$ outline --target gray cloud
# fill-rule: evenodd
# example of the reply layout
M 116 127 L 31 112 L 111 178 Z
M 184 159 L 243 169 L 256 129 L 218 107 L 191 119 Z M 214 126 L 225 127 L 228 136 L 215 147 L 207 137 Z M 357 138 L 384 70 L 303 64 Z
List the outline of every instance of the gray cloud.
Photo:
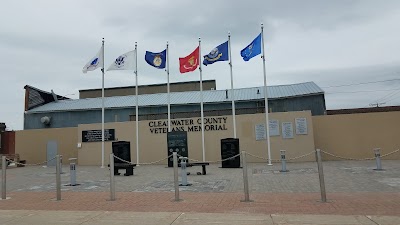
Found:
M 294 0 L 278 1 L 266 1 L 254 0 L 233 2 L 228 0 L 214 1 L 202 1 L 195 4 L 191 1 L 178 0 L 174 1 L 158 1 L 154 4 L 141 5 L 141 12 L 137 13 L 135 9 L 136 3 L 131 3 L 121 9 L 120 5 L 127 3 L 114 4 L 98 12 L 104 14 L 103 24 L 114 29 L 126 30 L 137 29 L 143 36 L 151 38 L 158 35 L 184 40 L 188 37 L 193 36 L 205 35 L 210 38 L 216 38 L 225 35 L 229 30 L 241 40 L 248 37 L 248 32 L 258 30 L 260 22 L 264 22 L 266 35 L 273 36 L 274 32 L 282 25 L 295 25 L 304 30 L 320 29 L 325 30 L 331 30 L 343 26 L 355 25 L 373 20 L 383 14 L 395 11 L 398 5 L 397 1 L 387 1 L 383 4 L 372 1 L 353 0 L 345 1 L 315 1 L 311 0 L 301 1 Z

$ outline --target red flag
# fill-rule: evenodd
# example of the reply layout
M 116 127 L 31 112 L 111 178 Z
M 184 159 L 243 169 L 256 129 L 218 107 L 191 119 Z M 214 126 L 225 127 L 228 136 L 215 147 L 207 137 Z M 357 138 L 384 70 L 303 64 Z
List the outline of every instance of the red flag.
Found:
M 197 47 L 192 53 L 187 56 L 183 58 L 179 58 L 180 68 L 180 72 L 183 73 L 194 71 L 199 65 L 199 47 Z

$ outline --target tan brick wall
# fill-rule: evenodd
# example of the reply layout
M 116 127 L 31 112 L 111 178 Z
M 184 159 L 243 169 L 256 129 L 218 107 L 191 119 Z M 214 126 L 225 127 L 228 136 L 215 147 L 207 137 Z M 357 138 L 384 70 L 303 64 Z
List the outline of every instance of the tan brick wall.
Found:
M 280 136 L 271 137 L 272 158 L 279 159 L 279 150 L 287 150 L 287 157 L 292 157 L 307 153 L 314 150 L 313 128 L 310 110 L 303 112 L 277 113 L 270 113 L 270 119 L 277 119 L 280 123 L 285 122 L 292 122 L 295 127 L 294 119 L 298 117 L 307 118 L 308 128 L 308 135 L 296 135 L 294 130 L 294 139 L 284 139 Z M 253 114 L 251 115 L 240 115 L 236 116 L 237 126 L 237 134 L 240 139 L 240 149 L 262 157 L 267 157 L 266 140 L 256 141 L 255 136 L 255 124 L 264 123 L 265 119 L 265 114 Z M 167 133 L 151 133 L 150 121 L 139 121 L 139 136 L 140 162 L 150 162 L 159 160 L 167 156 Z M 220 145 L 220 139 L 233 137 L 232 116 L 221 116 L 216 118 L 226 118 L 226 124 L 223 123 L 228 130 L 210 131 L 205 131 L 205 138 L 206 160 L 209 161 L 221 160 Z M 135 121 L 131 122 L 115 123 L 109 123 L 104 127 L 115 129 L 115 134 L 119 141 L 131 141 L 131 160 L 136 163 L 136 144 Z M 78 150 L 79 165 L 100 165 L 101 159 L 101 142 L 87 142 L 82 144 L 82 148 Z M 202 160 L 201 130 L 196 132 L 188 132 L 188 138 L 189 158 Z M 89 124 L 87 125 L 79 125 L 78 130 L 78 141 L 81 142 L 81 131 L 88 130 L 101 129 L 101 124 Z M 105 162 L 108 164 L 111 151 L 111 142 L 105 142 Z M 255 158 L 249 157 L 249 162 L 260 162 L 263 161 Z M 303 160 L 309 161 L 314 159 L 314 155 Z M 192 118 L 195 123 L 200 118 Z M 184 126 L 186 130 L 188 126 Z
M 63 164 L 68 164 L 68 158 L 76 158 L 78 154 L 76 146 L 77 144 L 77 128 L 60 128 L 58 129 L 46 129 L 24 130 L 15 132 L 15 153 L 20 154 L 20 159 L 25 160 L 28 164 L 42 162 L 46 160 L 46 152 L 47 142 L 51 140 L 57 141 L 58 145 L 58 150 L 59 154 L 63 155 Z
M 374 157 L 373 148 L 380 147 L 383 154 L 388 153 L 400 148 L 400 136 L 399 132 L 400 126 L 400 112 L 386 112 L 372 113 L 350 114 L 335 115 L 321 116 L 313 116 L 313 120 L 315 145 L 316 147 L 334 154 L 346 157 L 359 158 L 357 159 Z M 400 159 L 400 152 L 390 156 L 384 159 Z M 335 158 L 324 155 L 324 159 L 333 160 Z
M 282 133 L 281 122 L 292 122 L 294 127 L 294 139 L 283 139 L 282 135 L 271 137 L 272 159 L 279 159 L 279 150 L 287 150 L 287 158 L 298 156 L 313 151 L 316 147 L 340 156 L 362 159 L 373 157 L 372 149 L 376 147 L 382 148 L 382 154 L 388 153 L 400 147 L 400 140 L 398 130 L 400 126 L 400 112 L 392 112 L 318 116 L 312 116 L 308 110 L 303 112 L 270 113 L 269 117 L 280 121 L 280 132 Z M 59 149 L 65 159 L 78 156 L 80 165 L 101 165 L 101 142 L 82 143 L 82 147 L 77 149 L 77 144 L 81 142 L 82 130 L 88 130 L 101 129 L 101 124 L 80 125 L 76 128 L 46 129 L 15 131 L 15 153 L 19 153 L 22 159 L 26 159 L 28 163 L 38 163 L 46 160 L 46 145 L 49 140 L 57 140 Z M 240 149 L 259 156 L 267 157 L 266 140 L 255 141 L 255 125 L 265 122 L 265 114 L 236 115 L 237 127 L 237 134 L 240 139 Z M 166 133 L 152 133 L 149 124 L 155 121 L 139 121 L 140 162 L 152 162 L 166 157 Z M 205 131 L 205 137 L 206 161 L 212 161 L 220 160 L 220 139 L 233 137 L 232 116 L 211 117 L 214 118 L 226 118 L 226 123 L 221 123 L 227 130 Z M 120 141 L 131 141 L 131 155 L 132 161 L 136 162 L 136 146 L 135 121 L 130 122 L 108 123 L 104 127 L 115 129 L 116 137 Z M 189 158 L 202 160 L 201 131 L 188 132 Z M 295 135 L 295 118 L 307 118 L 308 128 L 308 135 Z M 105 161 L 108 165 L 108 159 L 111 152 L 111 142 L 105 142 Z M 400 159 L 400 154 L 396 153 L 386 159 Z M 249 162 L 260 162 L 264 160 L 249 157 Z M 314 160 L 314 156 L 312 155 L 302 160 L 309 161 Z M 195 126 L 199 118 L 192 118 Z M 335 159 L 324 155 L 324 159 L 330 160 Z M 188 126 L 183 126 L 187 130 Z M 167 127 L 157 127 L 161 129 Z

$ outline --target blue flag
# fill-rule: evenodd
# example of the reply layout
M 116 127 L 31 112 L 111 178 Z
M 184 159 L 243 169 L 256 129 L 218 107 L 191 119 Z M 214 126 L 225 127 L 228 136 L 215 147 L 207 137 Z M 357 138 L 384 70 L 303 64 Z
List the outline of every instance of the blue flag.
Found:
M 145 57 L 145 61 L 150 65 L 156 68 L 161 69 L 165 68 L 166 64 L 166 50 L 163 51 L 158 53 L 154 53 L 149 51 L 146 51 Z
M 261 54 L 261 32 L 252 42 L 241 51 L 241 56 L 242 56 L 244 61 L 248 61 L 252 58 L 260 54 Z
M 228 45 L 228 41 L 224 42 L 226 43 L 221 44 L 215 48 L 208 54 L 204 56 L 203 64 L 206 66 L 215 62 L 220 61 L 225 61 L 229 60 Z

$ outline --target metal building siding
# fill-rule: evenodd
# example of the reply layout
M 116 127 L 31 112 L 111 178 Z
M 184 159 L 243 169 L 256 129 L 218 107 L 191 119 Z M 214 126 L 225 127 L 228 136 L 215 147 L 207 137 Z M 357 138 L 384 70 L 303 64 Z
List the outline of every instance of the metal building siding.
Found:
M 46 128 L 39 120 L 44 116 L 51 116 L 51 128 L 74 127 L 80 124 L 101 123 L 101 98 L 94 98 L 92 99 L 66 100 L 50 103 L 31 110 L 25 114 L 24 125 L 24 129 L 35 129 Z M 273 112 L 281 112 L 311 110 L 312 115 L 324 115 L 326 110 L 323 91 L 313 82 L 301 84 L 274 86 L 268 88 L 269 102 L 268 108 Z M 119 122 L 129 121 L 131 115 L 135 115 L 136 96 L 120 96 L 105 98 L 105 122 L 114 122 L 116 114 Z M 235 96 L 235 103 L 236 109 L 256 109 L 256 111 L 252 110 L 240 111 L 243 113 L 259 113 L 264 111 L 264 87 L 257 87 L 255 88 L 247 88 L 234 90 Z M 200 92 L 196 91 L 188 92 L 171 93 L 171 113 L 188 113 L 200 111 Z M 231 90 L 212 90 L 203 92 L 204 106 L 204 111 L 218 111 L 225 114 L 231 110 Z M 154 115 L 167 114 L 167 93 L 155 94 L 139 95 L 139 115 Z
M 32 114 L 25 114 L 24 123 L 24 129 L 33 129 L 52 128 L 75 127 L 81 124 L 101 123 L 101 110 L 91 110 L 87 111 L 71 111 L 55 112 L 51 112 Z M 115 114 L 118 118 L 118 122 L 122 122 L 129 121 L 129 115 L 133 114 L 135 110 L 133 109 L 106 109 L 105 112 L 105 122 L 115 122 Z M 42 124 L 40 120 L 43 116 L 47 116 L 51 117 L 51 122 L 49 126 Z
M 55 112 L 49 112 L 25 114 L 24 125 L 24 129 L 36 129 L 47 128 L 40 121 L 41 117 L 46 116 L 51 116 L 51 128 L 75 127 L 79 124 L 101 123 L 101 109 L 96 109 L 94 110 L 67 111 Z M 312 115 L 324 115 L 325 113 L 324 94 L 314 95 L 293 98 L 288 98 L 274 99 L 270 100 L 268 108 L 273 112 L 281 112 L 296 111 L 311 110 Z M 118 122 L 130 121 L 130 115 L 135 115 L 135 110 L 134 107 L 124 108 L 105 109 L 105 122 L 115 122 L 115 114 L 118 118 Z M 236 101 L 236 109 L 250 108 L 255 109 L 260 109 L 259 112 L 263 112 L 264 106 L 264 99 L 257 99 L 259 100 L 247 101 Z M 139 107 L 139 115 L 160 114 L 167 114 L 167 106 L 163 105 L 164 106 L 157 106 Z M 171 113 L 180 112 L 200 112 L 200 104 L 184 104 L 182 105 L 175 105 L 171 106 Z M 211 103 L 204 104 L 204 111 L 217 110 L 231 110 L 231 102 L 229 102 Z
M 269 101 L 269 109 L 273 112 L 283 112 L 298 111 L 311 110 L 312 115 L 324 115 L 325 111 L 324 98 L 322 94 L 321 95 L 317 95 L 305 96 L 297 98 L 277 99 Z

